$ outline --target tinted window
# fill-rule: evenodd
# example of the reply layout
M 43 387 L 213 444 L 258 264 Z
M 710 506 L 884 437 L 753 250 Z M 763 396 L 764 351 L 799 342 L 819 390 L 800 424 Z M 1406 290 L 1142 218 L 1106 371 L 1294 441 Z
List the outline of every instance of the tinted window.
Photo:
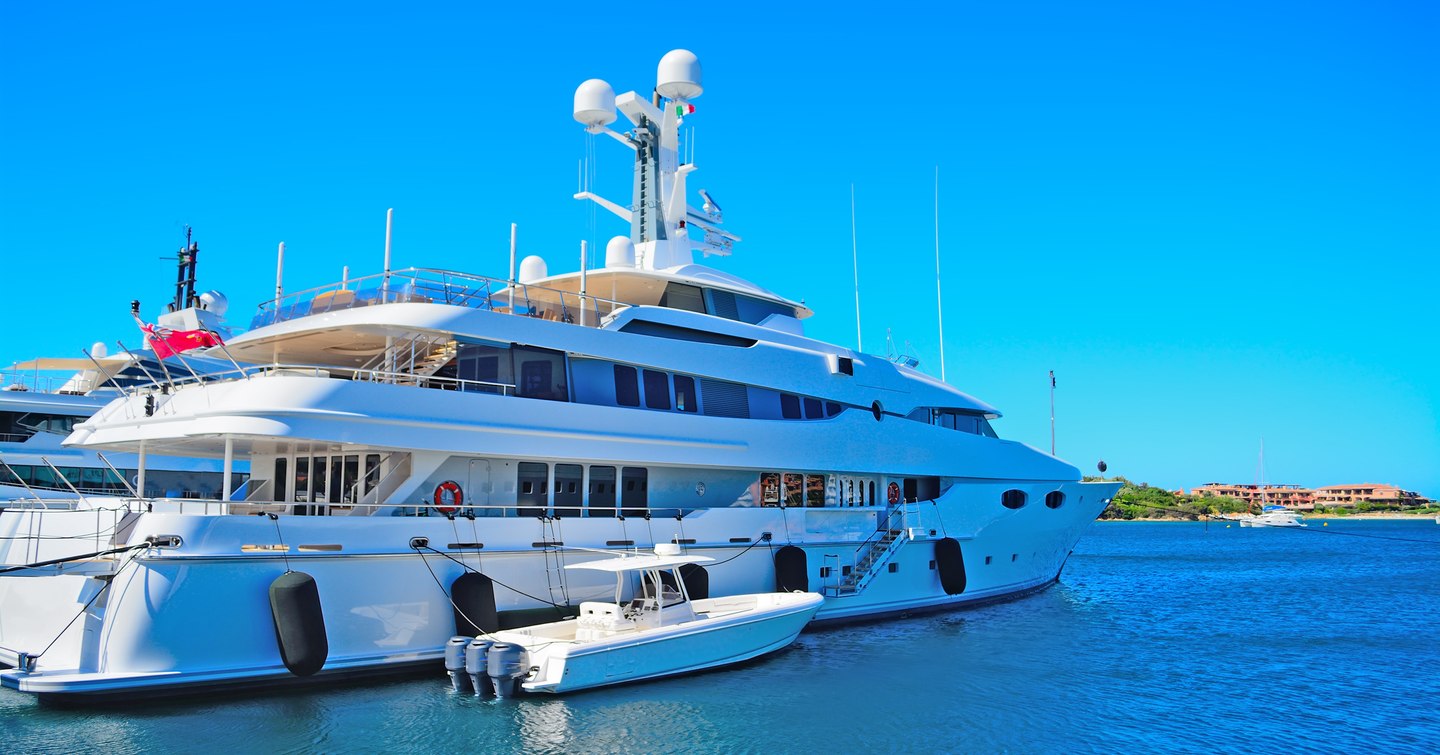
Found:
M 782 417 L 786 419 L 801 419 L 801 414 L 800 401 L 798 397 L 792 394 L 780 394 Z
M 826 402 L 825 407 L 826 417 L 832 417 L 838 415 L 841 411 L 841 407 L 838 403 L 832 402 Z
M 1016 489 L 1004 491 L 1001 499 L 1002 505 L 1011 509 L 1021 509 L 1026 503 L 1026 492 Z
M 700 288 L 693 286 L 671 282 L 667 284 L 666 289 L 661 298 L 659 306 L 702 313 L 705 311 L 703 292 Z
M 818 399 L 806 397 L 803 400 L 805 419 L 819 419 L 823 418 L 822 409 L 822 402 Z
M 1064 493 L 1059 491 L 1053 491 L 1046 494 L 1045 505 L 1052 509 L 1058 509 L 1063 505 L 1065 498 Z
M 694 379 L 690 377 L 677 375 L 673 379 L 674 383 L 675 401 L 676 409 L 686 412 L 697 412 L 695 384 Z
M 646 407 L 652 409 L 667 410 L 671 408 L 669 378 L 667 373 L 650 370 L 644 370 L 645 401 Z
M 616 395 L 617 404 L 624 406 L 638 407 L 640 405 L 637 372 L 635 368 L 616 364 L 614 368 Z

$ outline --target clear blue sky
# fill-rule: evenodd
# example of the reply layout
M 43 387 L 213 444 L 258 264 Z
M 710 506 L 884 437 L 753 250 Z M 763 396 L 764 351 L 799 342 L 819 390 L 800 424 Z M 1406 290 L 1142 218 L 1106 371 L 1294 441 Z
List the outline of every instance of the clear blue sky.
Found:
M 791 10 L 781 3 L 533 4 L 534 10 L 351 3 L 6 4 L 0 8 L 0 254 L 8 281 L 0 364 L 42 355 L 73 355 L 94 340 L 139 342 L 127 305 L 139 297 L 149 318 L 171 294 L 171 256 L 189 223 L 201 245 L 201 287 L 225 290 L 240 321 L 273 291 L 275 244 L 287 241 L 287 289 L 380 270 L 385 208 L 396 208 L 395 263 L 504 275 L 510 222 L 519 222 L 522 253 L 546 256 L 552 271 L 575 269 L 579 239 L 603 240 L 627 229 L 570 198 L 586 139 L 569 115 L 574 86 L 589 77 L 648 92 L 661 54 L 685 46 L 702 59 L 706 90 L 693 117 L 699 170 L 690 180 L 724 205 L 728 227 L 745 238 L 736 255 L 715 264 L 813 306 L 812 336 L 854 345 L 849 189 L 855 185 L 865 350 L 883 352 L 888 328 L 938 374 L 934 276 L 934 170 L 939 166 L 947 379 L 1004 411 L 1001 435 L 1049 447 L 1048 369 L 1057 372 L 1058 453 L 1089 470 L 1103 456 L 1113 472 L 1168 487 L 1254 479 L 1262 436 L 1271 483 L 1389 482 L 1440 498 L 1440 356 L 1435 298 L 1440 247 L 1440 64 L 1436 6 L 1421 2 L 1140 2 L 1077 2 L 821 4 Z M 630 158 L 616 144 L 598 143 L 601 193 L 628 200 Z

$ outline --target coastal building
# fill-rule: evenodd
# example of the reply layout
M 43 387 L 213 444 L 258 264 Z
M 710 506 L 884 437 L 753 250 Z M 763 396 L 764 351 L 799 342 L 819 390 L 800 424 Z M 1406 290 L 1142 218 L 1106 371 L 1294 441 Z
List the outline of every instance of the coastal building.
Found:
M 1245 484 L 1208 483 L 1197 487 L 1192 491 L 1192 495 L 1203 496 L 1229 497 L 1251 504 L 1281 505 L 1296 510 L 1310 510 L 1314 508 L 1314 490 L 1297 485 L 1268 484 L 1270 485 Z
M 1370 502 L 1394 504 L 1404 507 L 1428 505 L 1430 501 L 1414 491 L 1407 491 L 1393 485 L 1367 483 L 1363 484 L 1334 485 L 1318 487 L 1314 492 L 1314 504 L 1330 507 L 1352 507 L 1361 502 Z
M 1368 502 L 1397 505 L 1403 507 L 1415 507 L 1427 505 L 1430 501 L 1416 492 L 1404 490 L 1393 485 L 1367 483 L 1322 486 L 1317 488 L 1307 488 L 1297 485 L 1274 485 L 1208 483 L 1192 489 L 1191 495 L 1229 497 L 1254 505 L 1280 505 L 1293 510 L 1313 510 L 1316 506 L 1351 508 L 1362 502 Z

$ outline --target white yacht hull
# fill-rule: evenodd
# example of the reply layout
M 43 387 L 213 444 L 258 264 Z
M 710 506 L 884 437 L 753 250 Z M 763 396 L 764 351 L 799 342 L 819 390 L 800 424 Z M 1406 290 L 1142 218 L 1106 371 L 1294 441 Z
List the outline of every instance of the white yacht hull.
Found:
M 15 665 L 19 653 L 41 654 L 32 671 L 10 670 L 0 676 L 5 686 L 54 698 L 100 697 L 120 692 L 175 693 L 189 687 L 292 678 L 282 662 L 267 596 L 270 584 L 289 569 L 310 574 L 317 583 L 330 652 L 320 676 L 397 667 L 441 659 L 443 645 L 457 631 L 448 586 L 469 568 L 493 578 L 499 614 L 613 597 L 613 581 L 559 567 L 605 555 L 546 547 L 546 541 L 604 549 L 609 542 L 627 541 L 642 549 L 674 539 L 694 540 L 687 552 L 717 559 L 709 574 L 711 596 L 766 592 L 776 588 L 773 550 L 792 543 L 807 554 L 809 589 L 830 593 L 815 620 L 845 621 L 991 601 L 1021 594 L 1053 583 L 1078 537 L 1104 506 L 1105 491 L 1057 509 L 1034 506 L 981 518 L 965 511 L 975 507 L 959 484 L 933 505 L 916 507 L 906 537 L 874 580 L 857 593 L 838 595 L 840 564 L 834 554 L 853 554 L 861 544 L 837 519 L 874 523 L 879 509 L 732 508 L 695 511 L 683 519 L 578 518 L 547 522 L 532 518 L 352 517 L 268 517 L 163 513 L 139 515 L 128 529 L 130 543 L 155 535 L 179 536 L 181 547 L 140 551 L 132 558 L 119 555 L 114 576 L 5 576 L 0 581 L 0 662 Z M 967 579 L 963 593 L 947 595 L 934 568 L 936 541 L 947 535 L 960 541 Z M 7 512 L 0 517 L 12 530 L 20 517 L 69 518 L 73 527 L 94 526 L 95 511 Z M 411 538 L 424 538 L 453 558 L 409 548 Z M 484 543 L 481 550 L 448 549 L 450 543 Z M 283 541 L 289 551 L 268 550 Z

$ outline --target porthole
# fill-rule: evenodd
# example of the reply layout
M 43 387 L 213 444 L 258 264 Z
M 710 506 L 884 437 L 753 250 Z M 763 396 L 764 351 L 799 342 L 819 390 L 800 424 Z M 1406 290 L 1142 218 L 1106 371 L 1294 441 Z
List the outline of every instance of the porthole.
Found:
M 873 402 L 871 407 L 872 413 L 876 421 L 881 421 L 883 416 L 883 406 L 879 400 Z
M 1024 491 L 1016 489 L 1006 490 L 1002 495 L 1001 502 L 1004 507 L 1011 509 L 1021 509 L 1026 503 L 1027 496 Z
M 1063 492 L 1059 491 L 1052 491 L 1046 494 L 1045 505 L 1049 508 L 1054 509 L 1058 509 L 1064 504 L 1065 496 Z

